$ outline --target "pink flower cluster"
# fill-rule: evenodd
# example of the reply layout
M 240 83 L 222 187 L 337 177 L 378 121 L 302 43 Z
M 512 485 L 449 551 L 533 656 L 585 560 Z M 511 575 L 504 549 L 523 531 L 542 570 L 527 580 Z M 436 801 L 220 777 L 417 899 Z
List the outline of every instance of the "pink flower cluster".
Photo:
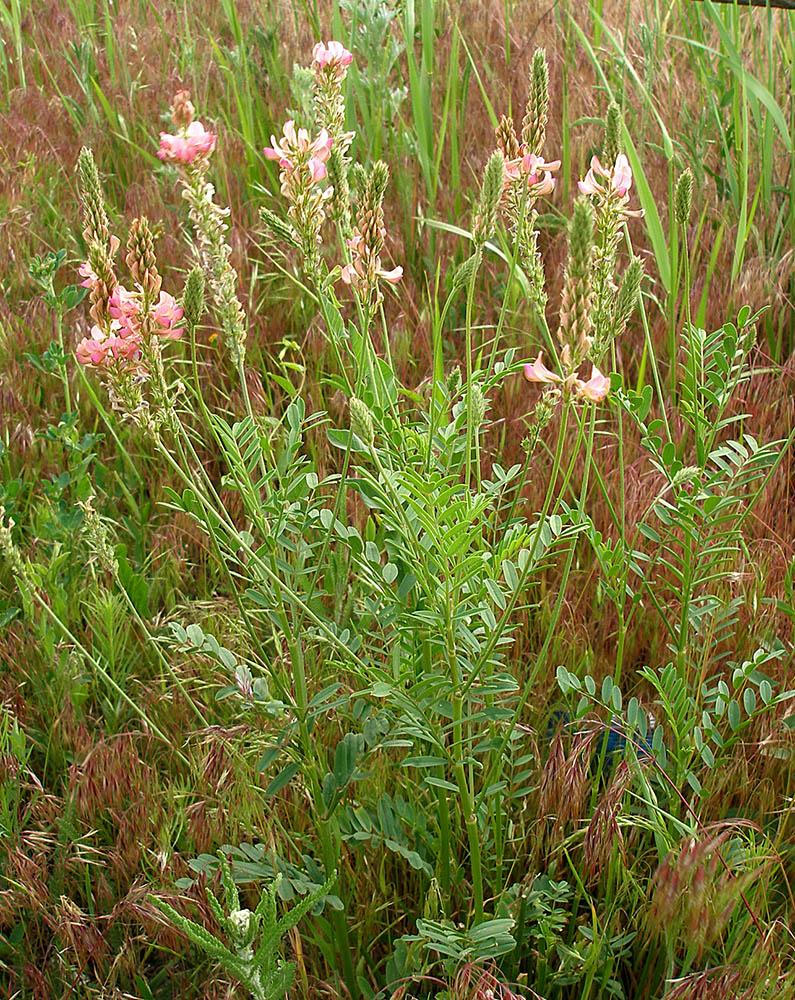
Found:
M 264 149 L 264 154 L 267 159 L 278 161 L 287 178 L 302 165 L 307 165 L 310 184 L 317 183 L 326 177 L 327 170 L 325 164 L 329 156 L 333 141 L 324 128 L 315 140 L 311 140 L 308 131 L 302 128 L 296 130 L 294 120 L 288 120 L 283 127 L 283 136 L 278 142 L 274 135 L 271 136 L 271 146 Z M 284 193 L 286 178 L 283 178 L 282 189 Z
M 368 264 L 372 256 L 365 243 L 363 235 L 355 228 L 354 236 L 346 241 L 352 252 L 352 263 L 343 267 L 340 275 L 342 280 L 347 284 L 355 286 L 368 280 Z M 390 283 L 395 284 L 401 280 L 403 273 L 402 265 L 387 271 L 381 268 L 380 256 L 375 258 L 374 265 L 374 272 L 375 276 Z
M 114 360 L 138 361 L 141 353 L 141 338 L 133 334 L 114 320 L 108 333 L 97 325 L 92 326 L 90 336 L 81 340 L 76 349 L 78 361 L 83 364 L 102 367 Z
M 545 162 L 543 158 L 531 153 L 527 153 L 522 156 L 505 162 L 505 188 L 510 187 L 524 177 L 528 186 L 528 197 L 536 198 L 549 195 L 554 188 L 555 182 L 552 172 L 558 169 L 561 164 L 560 160 Z
M 160 133 L 160 147 L 157 154 L 161 160 L 186 166 L 198 161 L 206 160 L 214 150 L 217 138 L 215 134 L 206 130 L 200 121 L 192 121 L 176 134 Z
M 182 335 L 183 329 L 176 326 L 185 313 L 169 293 L 161 291 L 158 302 L 153 305 L 150 314 L 150 333 L 163 339 L 178 340 Z M 127 330 L 129 336 L 141 338 L 141 301 L 138 293 L 129 291 L 118 284 L 113 292 L 109 301 L 109 311 L 114 320 L 118 321 L 122 328 Z
M 605 169 L 597 157 L 592 157 L 590 167 L 583 181 L 578 181 L 578 187 L 581 193 L 605 199 L 611 196 L 626 200 L 632 184 L 632 171 L 628 160 L 625 154 L 621 153 L 617 157 L 615 164 L 612 170 Z
M 600 402 L 607 396 L 610 386 L 610 380 L 598 370 L 596 366 L 592 366 L 591 376 L 589 380 L 585 381 L 575 376 L 564 378 L 549 370 L 542 361 L 542 356 L 540 352 L 534 363 L 524 365 L 524 376 L 528 381 L 538 383 L 568 385 L 578 397 L 593 402 Z
M 353 62 L 353 55 L 340 42 L 331 40 L 326 45 L 320 42 L 313 47 L 313 61 L 315 66 L 320 69 L 329 69 L 344 77 L 347 67 Z
M 115 360 L 137 361 L 140 357 L 143 338 L 140 293 L 129 291 L 120 285 L 116 285 L 108 302 L 108 310 L 112 318 L 109 330 L 104 330 L 96 324 L 91 328 L 90 336 L 81 340 L 76 349 L 78 360 L 85 365 L 103 366 Z M 161 291 L 158 302 L 152 306 L 149 318 L 149 334 L 160 338 L 175 340 L 182 336 L 183 329 L 176 325 L 185 313 L 171 294 Z M 81 274 L 90 269 L 85 264 L 81 269 Z

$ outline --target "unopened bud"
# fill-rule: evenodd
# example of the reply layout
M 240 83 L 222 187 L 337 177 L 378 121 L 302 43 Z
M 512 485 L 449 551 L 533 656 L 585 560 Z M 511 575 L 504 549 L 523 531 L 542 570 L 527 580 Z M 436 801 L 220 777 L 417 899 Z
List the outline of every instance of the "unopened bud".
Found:
M 515 160 L 520 154 L 519 142 L 515 130 L 513 120 L 508 117 L 503 115 L 495 131 L 498 146 L 506 160 Z
M 540 156 L 545 142 L 549 103 L 549 72 L 544 49 L 538 48 L 534 54 L 531 72 L 530 91 L 522 126 L 522 139 L 527 147 L 527 151 Z
M 300 242 L 291 226 L 269 209 L 263 206 L 259 209 L 260 218 L 263 224 L 276 239 L 282 242 L 287 246 L 296 249 L 300 248 Z
M 133 221 L 128 238 L 126 263 L 134 280 L 152 300 L 156 299 L 160 291 L 161 285 L 161 279 L 157 271 L 153 235 L 146 219 L 142 217 Z
M 498 150 L 491 155 L 486 167 L 477 210 L 473 226 L 475 247 L 481 248 L 493 235 L 496 227 L 499 206 L 503 191 L 505 166 L 502 152 Z
M 454 367 L 448 376 L 447 385 L 448 396 L 452 398 L 456 396 L 460 389 L 462 384 L 462 375 L 459 367 Z
M 680 176 L 677 183 L 675 194 L 675 211 L 676 219 L 680 226 L 684 226 L 688 223 L 690 215 L 692 201 L 693 183 L 693 176 L 690 169 L 686 169 Z
M 228 928 L 231 936 L 237 948 L 244 948 L 248 946 L 252 943 L 256 930 L 256 917 L 248 908 L 231 911 L 228 917 Z
M 641 283 L 644 271 L 642 260 L 638 257 L 633 257 L 627 267 L 620 284 L 616 297 L 614 315 L 615 319 L 614 326 L 614 335 L 617 337 L 622 335 L 631 316 L 637 306 L 639 300 Z
M 173 101 L 171 112 L 173 123 L 180 129 L 186 129 L 194 119 L 195 111 L 194 107 L 190 99 L 190 93 L 186 90 L 181 90 L 175 94 Z
M 622 142 L 621 142 L 623 118 L 622 113 L 617 103 L 611 101 L 605 119 L 604 161 L 607 168 L 612 167 L 621 151 Z
M 564 350 L 568 348 L 570 355 L 565 355 L 571 363 L 571 368 L 576 368 L 584 356 L 583 351 L 590 337 L 593 323 L 592 316 L 593 299 L 592 288 L 594 213 L 593 207 L 588 199 L 580 197 L 575 203 L 568 236 L 568 255 L 561 298 L 559 338 Z M 569 362 L 564 360 L 564 367 L 569 368 Z
M 89 496 L 85 501 L 79 504 L 83 511 L 83 530 L 90 549 L 104 569 L 115 576 L 118 572 L 118 564 L 113 547 L 110 541 L 106 523 L 95 509 L 93 505 L 95 497 Z
M 87 241 L 107 245 L 109 237 L 109 227 L 99 175 L 92 151 L 87 147 L 83 147 L 78 157 L 79 182 L 84 224 L 83 235 Z
M 471 385 L 469 391 L 473 431 L 477 431 L 479 427 L 483 424 L 487 408 L 487 402 L 480 386 L 476 383 Z
M 482 258 L 482 254 L 480 250 L 476 250 L 470 257 L 459 265 L 453 275 L 453 290 L 455 290 L 468 285 L 473 276 L 479 268 Z
M 350 418 L 350 426 L 352 431 L 364 443 L 369 446 L 372 446 L 374 439 L 374 429 L 371 412 L 363 401 L 356 397 L 352 397 L 349 402 Z
M 189 331 L 194 330 L 200 322 L 204 309 L 204 278 L 200 267 L 195 267 L 189 272 L 184 288 L 182 305 L 184 312 L 184 322 Z

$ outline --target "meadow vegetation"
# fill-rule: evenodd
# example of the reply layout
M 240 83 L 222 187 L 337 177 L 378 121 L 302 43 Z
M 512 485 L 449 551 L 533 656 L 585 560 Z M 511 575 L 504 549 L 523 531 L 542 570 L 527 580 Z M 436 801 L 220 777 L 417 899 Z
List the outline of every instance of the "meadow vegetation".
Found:
M 562 0 L 553 6 L 529 0 L 179 0 L 0 0 L 0 725 L 0 985 L 9 998 L 438 997 L 447 1000 L 696 1000 L 795 997 L 793 625 L 795 621 L 795 392 L 795 13 L 685 0 Z

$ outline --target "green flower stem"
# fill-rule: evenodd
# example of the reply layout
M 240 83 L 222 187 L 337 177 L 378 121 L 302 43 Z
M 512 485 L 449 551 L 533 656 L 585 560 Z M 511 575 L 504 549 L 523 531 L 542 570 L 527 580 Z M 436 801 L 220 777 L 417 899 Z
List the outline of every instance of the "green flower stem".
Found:
M 71 397 L 65 353 L 63 322 L 63 306 L 59 297 L 55 296 L 54 288 L 52 292 L 55 305 L 55 315 L 57 340 L 60 351 L 59 369 L 64 391 L 64 396 L 66 412 L 71 413 L 72 408 L 71 401 Z
M 463 707 L 463 693 L 461 672 L 458 662 L 453 625 L 453 609 L 451 605 L 451 596 L 448 592 L 446 633 L 447 659 L 451 672 L 454 690 L 452 699 L 453 717 L 453 742 L 454 772 L 460 795 L 469 846 L 472 877 L 474 919 L 476 924 L 483 920 L 483 882 L 480 840 L 473 793 L 464 764 Z
M 468 283 L 466 305 L 465 332 L 466 344 L 465 348 L 466 358 L 466 408 L 467 412 L 466 429 L 465 476 L 465 486 L 467 494 L 467 502 L 471 500 L 470 494 L 473 432 L 472 419 L 472 380 L 473 372 L 472 341 L 472 317 L 476 279 L 479 266 L 475 266 Z

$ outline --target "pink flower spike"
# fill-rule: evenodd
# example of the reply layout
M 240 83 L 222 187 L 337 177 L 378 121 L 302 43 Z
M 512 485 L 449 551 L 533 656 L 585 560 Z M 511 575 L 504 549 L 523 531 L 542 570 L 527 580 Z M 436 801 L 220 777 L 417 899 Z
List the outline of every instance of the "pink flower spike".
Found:
M 331 40 L 325 45 L 321 42 L 317 43 L 313 49 L 313 61 L 320 68 L 329 67 L 345 69 L 350 65 L 353 60 L 353 55 L 340 42 Z
M 610 387 L 610 378 L 604 375 L 594 366 L 592 367 L 591 377 L 587 382 L 577 379 L 575 383 L 575 390 L 579 396 L 592 402 L 601 402 L 608 394 Z
M 108 311 L 121 329 L 120 335 L 124 337 L 137 332 L 140 320 L 140 305 L 136 294 L 127 290 L 122 285 L 116 285 L 108 302 Z
M 199 159 L 205 159 L 213 152 L 216 142 L 216 135 L 207 131 L 200 121 L 191 121 L 187 128 L 175 135 L 160 132 L 160 148 L 157 154 L 159 158 L 165 162 L 171 162 L 188 165 Z
M 533 364 L 525 364 L 524 369 L 524 376 L 528 381 L 548 384 L 561 383 L 562 379 L 557 375 L 551 371 L 543 364 L 541 352 Z
M 614 169 L 612 185 L 615 191 L 621 196 L 627 195 L 632 183 L 632 171 L 628 160 L 625 154 L 621 153 L 617 157 Z

